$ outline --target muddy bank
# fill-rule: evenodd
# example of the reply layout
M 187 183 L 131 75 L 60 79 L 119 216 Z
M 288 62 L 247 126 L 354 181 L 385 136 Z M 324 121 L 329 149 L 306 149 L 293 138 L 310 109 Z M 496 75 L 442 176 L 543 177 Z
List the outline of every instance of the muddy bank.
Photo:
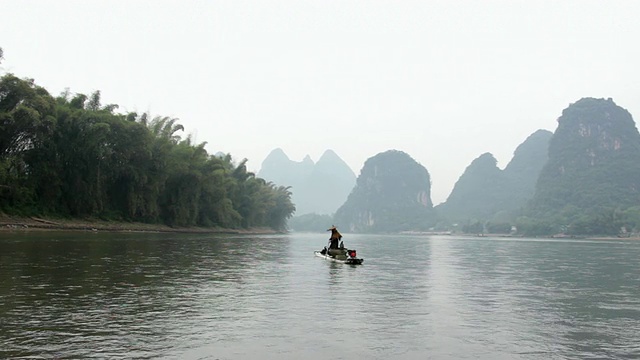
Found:
M 280 233 L 269 228 L 239 229 L 213 228 L 191 227 L 184 228 L 176 227 L 171 227 L 160 224 L 152 224 L 108 221 L 89 219 L 59 219 L 32 217 L 20 217 L 4 215 L 0 215 L 0 231 L 28 231 L 47 230 L 86 231 L 136 232 L 157 232 L 180 233 L 206 233 L 229 234 L 275 234 Z

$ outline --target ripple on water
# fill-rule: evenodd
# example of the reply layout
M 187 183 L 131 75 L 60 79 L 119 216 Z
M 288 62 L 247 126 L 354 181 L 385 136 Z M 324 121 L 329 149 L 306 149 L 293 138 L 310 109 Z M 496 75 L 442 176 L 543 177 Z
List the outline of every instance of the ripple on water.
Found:
M 319 359 L 332 358 L 403 359 L 444 358 L 467 359 L 640 358 L 640 242 L 561 241 L 533 239 L 471 239 L 447 237 L 345 235 L 346 242 L 365 258 L 364 266 L 345 266 L 314 257 L 311 252 L 325 245 L 322 236 L 299 234 L 283 236 L 211 236 L 147 234 L 116 235 L 98 234 L 89 238 L 60 234 L 60 238 L 36 248 L 29 238 L 0 243 L 4 250 L 0 287 L 0 358 L 86 358 L 255 359 Z

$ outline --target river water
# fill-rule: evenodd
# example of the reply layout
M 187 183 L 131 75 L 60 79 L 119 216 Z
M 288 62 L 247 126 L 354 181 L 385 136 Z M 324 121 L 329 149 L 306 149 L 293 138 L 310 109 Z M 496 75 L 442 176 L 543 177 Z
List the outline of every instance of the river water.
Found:
M 490 238 L 466 238 L 451 236 L 393 236 L 344 234 L 345 246 L 356 249 L 365 262 L 361 267 L 338 264 L 313 256 L 313 252 L 326 244 L 327 234 L 295 234 L 265 236 L 32 232 L 0 233 L 0 358 L 15 359 L 484 359 L 640 359 L 640 241 L 618 240 L 599 241 Z

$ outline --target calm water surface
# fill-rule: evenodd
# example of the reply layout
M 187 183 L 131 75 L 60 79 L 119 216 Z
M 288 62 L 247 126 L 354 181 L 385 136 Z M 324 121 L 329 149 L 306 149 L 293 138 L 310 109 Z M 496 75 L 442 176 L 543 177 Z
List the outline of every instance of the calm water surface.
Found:
M 362 267 L 333 263 L 313 256 L 313 252 L 326 244 L 327 234 L 292 234 L 280 236 L 237 236 L 35 232 L 0 234 L 0 358 L 19 359 L 146 359 L 596 359 L 640 359 L 640 241 L 601 241 L 360 235 L 344 234 L 345 245 L 356 250 L 366 261 Z

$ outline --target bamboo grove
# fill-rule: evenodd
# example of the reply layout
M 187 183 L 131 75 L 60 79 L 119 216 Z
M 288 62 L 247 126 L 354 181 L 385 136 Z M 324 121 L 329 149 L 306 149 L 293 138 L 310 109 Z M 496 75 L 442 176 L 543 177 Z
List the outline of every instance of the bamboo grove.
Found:
M 31 79 L 21 79 L 7 73 L 0 80 L 0 211 L 7 214 L 27 216 L 38 215 L 69 217 L 92 217 L 111 220 L 159 223 L 182 227 L 194 226 L 234 228 L 269 227 L 281 231 L 295 210 L 288 187 L 276 186 L 247 171 L 246 159 L 235 165 L 230 155 L 209 155 L 204 147 L 207 143 L 193 144 L 190 135 L 183 139 L 179 134 L 185 131 L 175 118 L 151 117 L 147 114 L 116 114 L 117 105 L 101 105 L 99 91 L 89 95 L 64 93 L 55 98 Z

